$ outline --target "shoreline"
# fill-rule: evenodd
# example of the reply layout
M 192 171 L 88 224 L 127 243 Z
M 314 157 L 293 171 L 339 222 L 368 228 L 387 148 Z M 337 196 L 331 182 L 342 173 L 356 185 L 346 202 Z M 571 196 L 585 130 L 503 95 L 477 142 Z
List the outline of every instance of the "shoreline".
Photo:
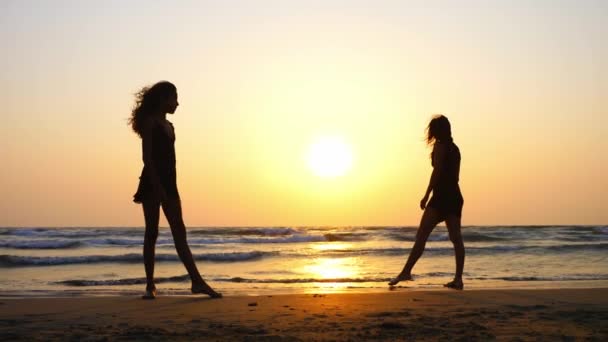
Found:
M 0 339 L 5 340 L 49 340 L 66 339 L 119 340 L 123 339 L 220 340 L 318 340 L 397 339 L 410 340 L 467 339 L 535 340 L 540 339 L 583 339 L 608 340 L 608 288 L 582 289 L 540 289 L 510 290 L 480 289 L 460 291 L 437 289 L 415 290 L 401 288 L 385 293 L 297 294 L 290 295 L 228 296 L 222 299 L 210 299 L 198 296 L 161 296 L 153 301 L 145 301 L 136 296 L 79 297 L 57 298 L 0 298 Z
M 402 282 L 391 289 L 385 282 L 375 283 L 368 286 L 356 286 L 360 283 L 352 283 L 348 285 L 332 283 L 322 283 L 318 286 L 306 287 L 284 287 L 253 288 L 244 286 L 240 288 L 226 287 L 222 283 L 210 282 L 214 288 L 228 297 L 253 297 L 276 296 L 287 296 L 313 294 L 337 295 L 342 294 L 383 294 L 393 290 L 418 292 L 435 291 L 445 290 L 443 283 L 425 284 L 417 284 L 413 282 Z M 117 288 L 82 286 L 75 286 L 70 288 L 56 289 L 7 290 L 0 290 L 0 299 L 71 298 L 125 297 L 139 297 L 144 291 L 144 285 L 138 284 L 127 287 Z M 547 290 L 569 290 L 608 289 L 608 280 L 549 281 L 522 281 L 482 284 L 465 280 L 465 291 L 494 291 Z M 179 297 L 191 295 L 188 283 L 175 283 L 170 287 L 166 287 L 161 284 L 157 285 L 159 297 Z M 244 285 L 256 285 L 249 283 Z

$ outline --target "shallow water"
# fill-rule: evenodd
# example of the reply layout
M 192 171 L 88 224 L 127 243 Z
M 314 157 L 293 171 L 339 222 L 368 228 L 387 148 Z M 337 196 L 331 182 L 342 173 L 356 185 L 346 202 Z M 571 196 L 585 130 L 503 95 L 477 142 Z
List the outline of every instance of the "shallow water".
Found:
M 387 290 L 386 282 L 400 271 L 412 245 L 416 232 L 416 227 L 208 227 L 188 229 L 188 239 L 201 274 L 215 287 L 226 294 L 264 295 L 285 293 L 332 292 L 374 292 Z M 142 253 L 143 228 L 127 227 L 123 228 L 0 228 L 0 296 L 120 295 L 140 293 L 145 284 Z M 477 226 L 462 228 L 467 253 L 464 278 L 467 288 L 539 288 L 604 287 L 608 285 L 608 226 Z M 424 254 L 413 271 L 415 281 L 399 284 L 414 289 L 439 288 L 453 276 L 454 266 L 453 249 L 444 226 L 439 226 L 431 235 Z M 164 227 L 160 233 L 156 251 L 157 255 L 156 278 L 159 290 L 163 294 L 188 294 L 189 279 L 175 252 L 170 231 Z

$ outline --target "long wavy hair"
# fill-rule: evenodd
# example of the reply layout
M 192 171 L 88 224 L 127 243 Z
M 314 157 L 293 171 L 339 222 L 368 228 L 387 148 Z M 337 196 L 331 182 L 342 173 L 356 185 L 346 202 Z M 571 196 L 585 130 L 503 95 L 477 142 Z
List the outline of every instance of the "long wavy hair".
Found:
M 443 115 L 435 115 L 431 120 L 428 125 L 426 129 L 426 136 L 425 140 L 428 145 L 434 145 L 438 141 L 440 142 L 452 140 L 451 126 L 449 120 Z
M 132 128 L 134 132 L 138 134 L 141 138 L 142 134 L 143 123 L 147 117 L 159 109 L 165 100 L 177 93 L 175 85 L 167 81 L 161 81 L 153 85 L 144 87 L 135 94 L 135 104 L 132 110 L 128 123 Z

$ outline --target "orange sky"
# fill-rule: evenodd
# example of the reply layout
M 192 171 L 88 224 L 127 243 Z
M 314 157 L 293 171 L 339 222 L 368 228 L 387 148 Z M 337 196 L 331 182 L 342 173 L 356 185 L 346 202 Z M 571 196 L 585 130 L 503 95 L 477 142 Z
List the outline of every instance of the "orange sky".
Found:
M 451 119 L 455 141 L 462 151 L 461 185 L 465 199 L 463 224 L 607 224 L 608 143 L 602 135 L 608 126 L 605 97 L 608 92 L 608 29 L 605 23 L 608 4 L 596 1 L 506 1 L 431 2 L 377 1 L 264 2 L 264 6 L 247 1 L 178 1 L 167 4 L 145 2 L 8 1 L 0 13 L 0 36 L 3 42 L 2 100 L 4 124 L 0 126 L 1 168 L 0 226 L 143 226 L 141 207 L 131 202 L 142 164 L 139 139 L 125 125 L 137 88 L 166 78 L 177 85 L 181 104 L 172 120 L 177 134 L 178 181 L 187 226 L 336 225 L 417 225 L 421 213 L 418 204 L 430 176 L 429 150 L 423 143 L 424 129 L 433 113 L 444 113 Z M 340 136 L 353 149 L 353 166 L 343 177 L 320 179 L 307 166 L 306 153 L 317 136 Z

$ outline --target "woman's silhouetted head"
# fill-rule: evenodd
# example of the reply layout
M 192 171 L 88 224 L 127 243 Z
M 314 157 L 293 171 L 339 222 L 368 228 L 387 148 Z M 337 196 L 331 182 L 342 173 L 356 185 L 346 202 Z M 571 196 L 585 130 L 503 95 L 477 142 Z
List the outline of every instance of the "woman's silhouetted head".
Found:
M 427 144 L 431 145 L 438 141 L 440 142 L 447 141 L 452 139 L 451 126 L 449 120 L 443 115 L 437 115 L 430 121 L 427 127 L 426 132 L 427 132 L 426 139 Z
M 142 129 L 144 120 L 148 117 L 155 115 L 169 113 L 173 114 L 178 106 L 177 97 L 177 90 L 174 84 L 167 81 L 161 81 L 153 85 L 145 87 L 135 94 L 135 104 L 128 122 L 136 133 L 140 136 L 142 135 Z

